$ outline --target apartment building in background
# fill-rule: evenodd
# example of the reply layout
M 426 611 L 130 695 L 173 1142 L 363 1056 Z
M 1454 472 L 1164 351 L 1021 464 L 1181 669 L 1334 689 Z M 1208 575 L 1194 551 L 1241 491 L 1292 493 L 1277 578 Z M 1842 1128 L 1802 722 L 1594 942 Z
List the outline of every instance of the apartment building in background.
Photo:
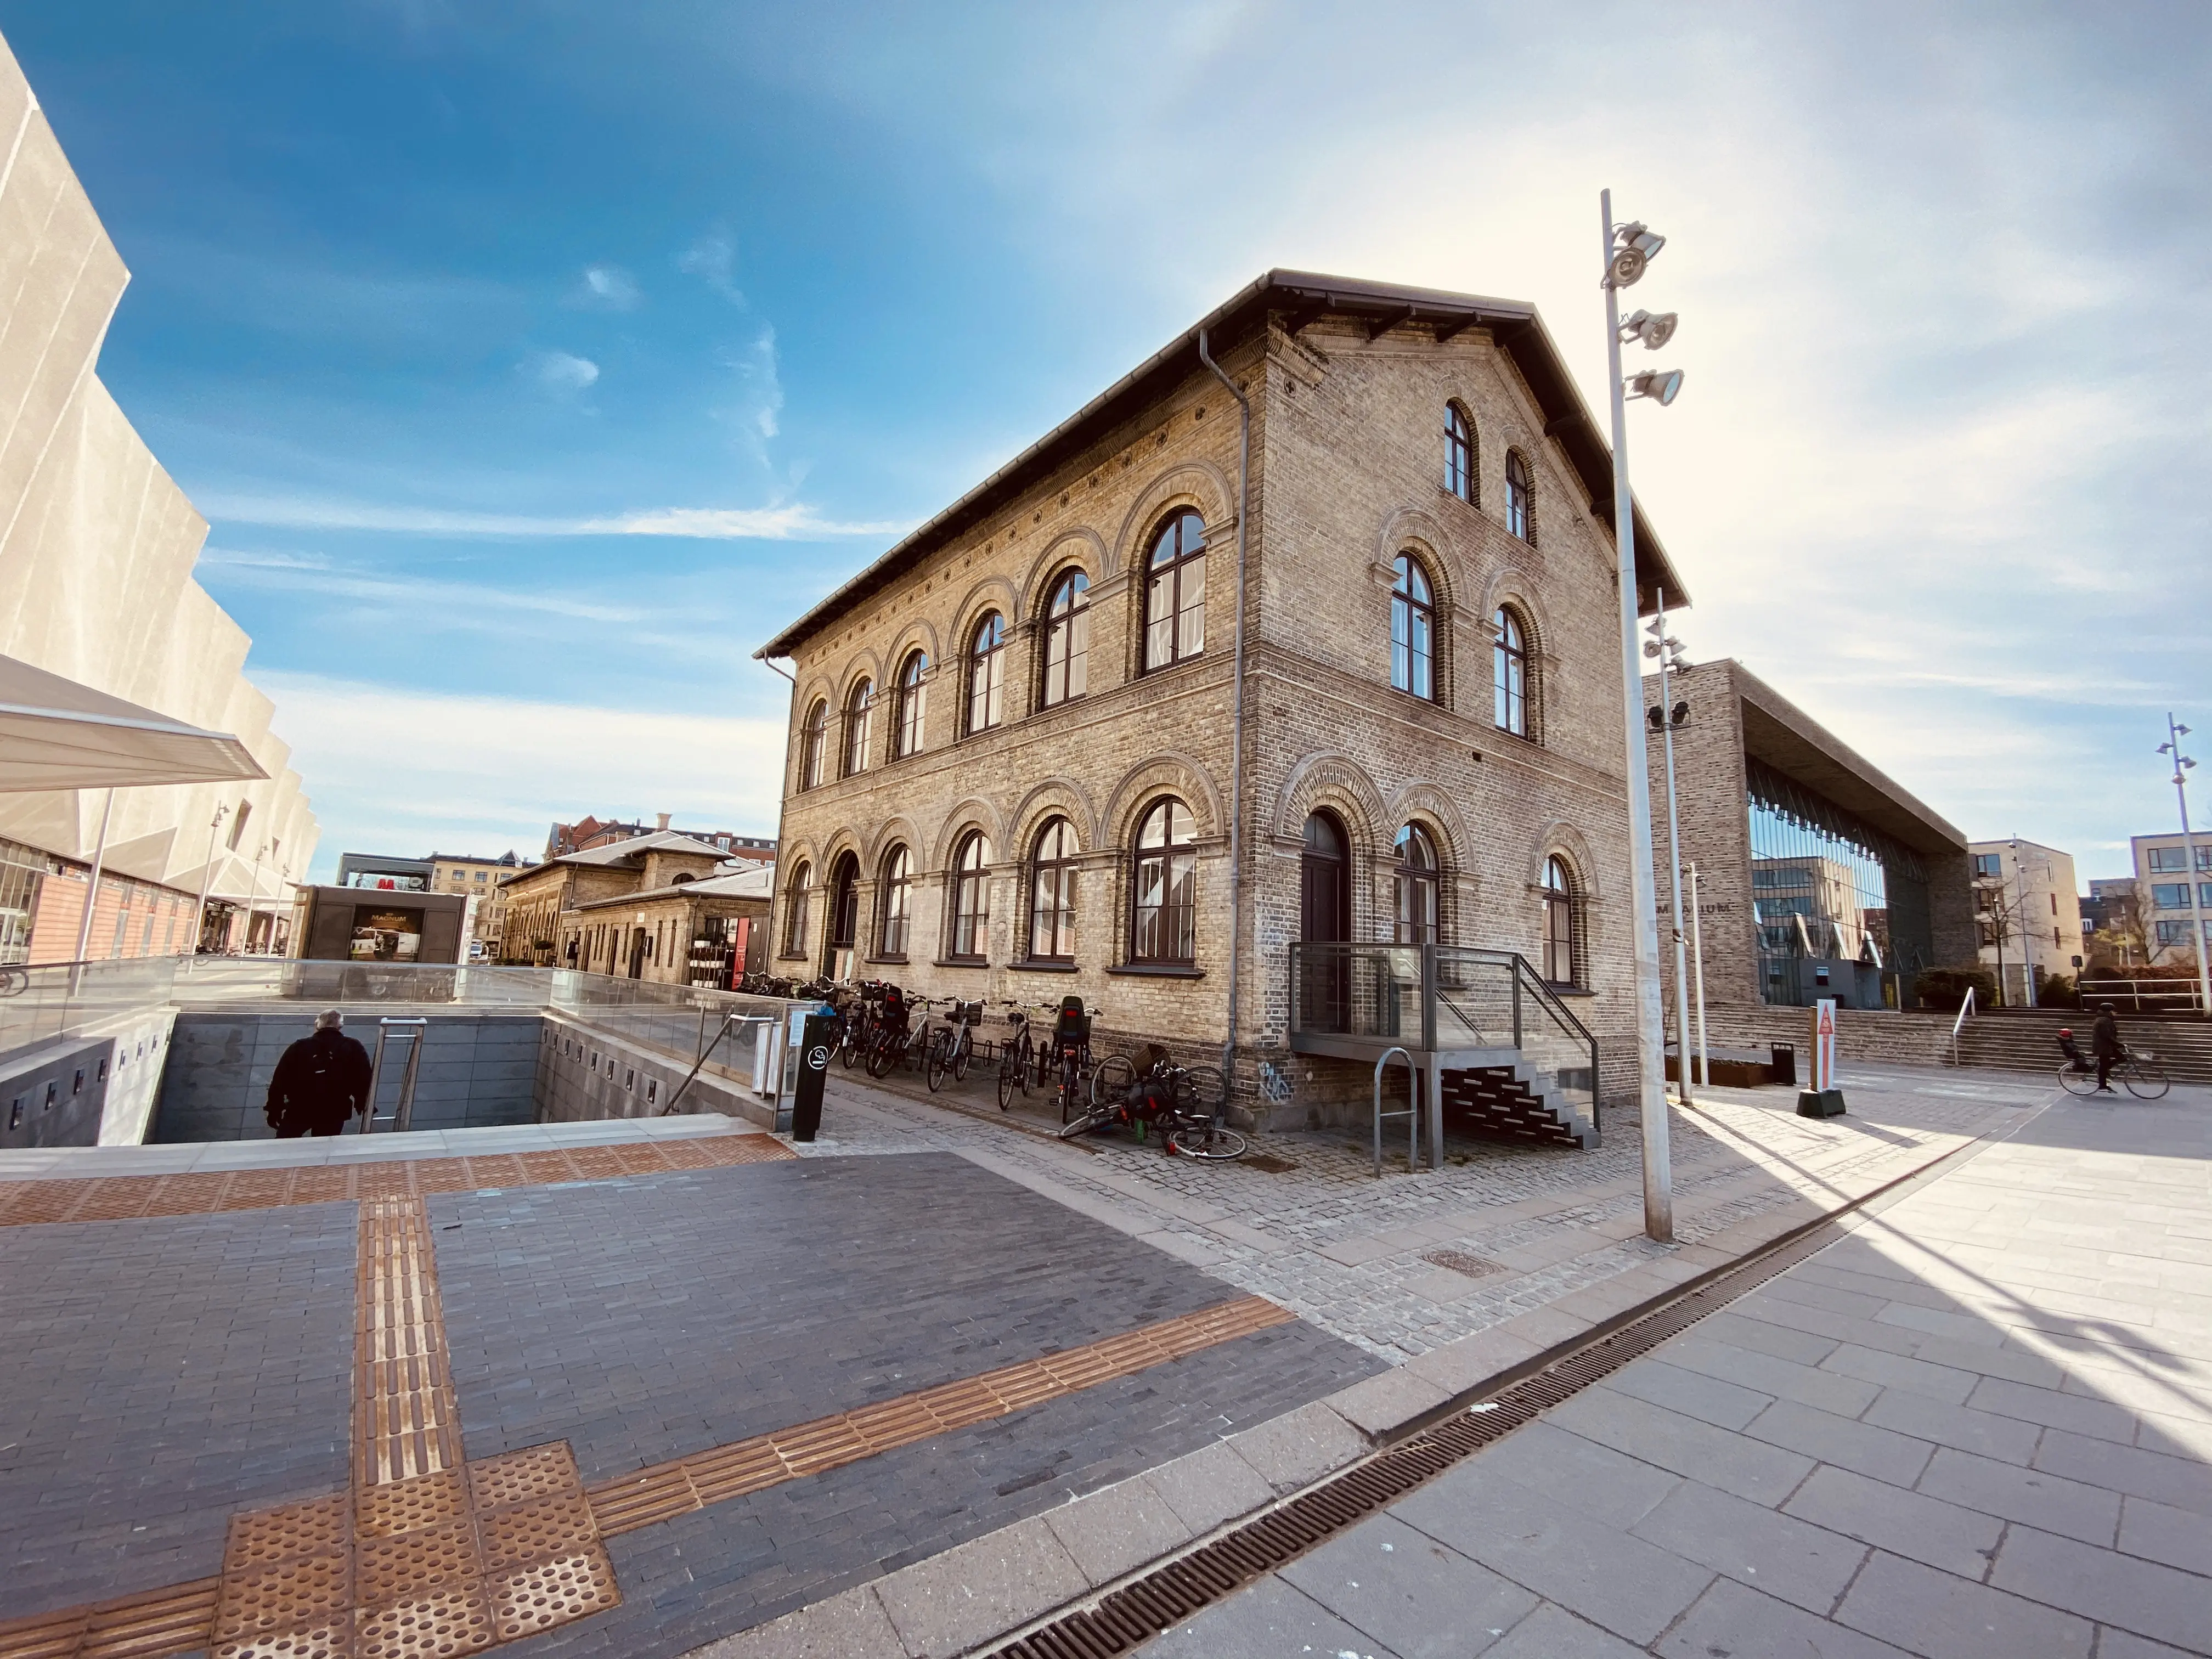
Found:
M 2199 910 L 2209 934 L 2212 934 L 2212 833 L 2194 835 L 2195 869 L 2191 871 L 2189 852 L 2180 832 L 2133 836 L 2130 842 L 2138 904 L 2147 950 L 2153 963 L 2163 965 L 2192 963 L 2197 947 L 2192 942 L 2190 882 L 2195 882 Z
M 2031 1002 L 2028 977 L 2076 976 L 2087 961 L 2075 864 L 2070 854 L 2026 840 L 2012 838 L 2002 841 L 1977 841 L 1971 844 L 1978 926 L 1980 931 L 1979 961 L 1998 976 L 2002 1002 L 2016 1007 Z
M 659 813 L 654 826 L 619 820 L 600 820 L 590 815 L 574 823 L 555 823 L 548 835 L 544 858 L 550 860 L 655 833 L 675 833 L 723 852 L 726 855 L 758 865 L 774 862 L 777 843 L 774 839 L 738 835 L 733 832 L 671 830 L 672 813 Z

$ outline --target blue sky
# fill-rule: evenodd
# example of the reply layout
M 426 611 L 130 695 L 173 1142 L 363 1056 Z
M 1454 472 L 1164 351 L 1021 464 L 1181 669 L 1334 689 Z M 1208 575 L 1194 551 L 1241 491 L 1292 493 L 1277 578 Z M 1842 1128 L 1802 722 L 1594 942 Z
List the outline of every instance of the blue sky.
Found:
M 2201 6 L 1399 6 L 947 7 L 328 0 L 317 5 L 0 0 L 5 32 L 133 274 L 100 365 L 118 400 L 213 524 L 200 579 L 242 623 L 325 829 L 317 874 L 344 850 L 537 850 L 551 818 L 669 811 L 696 827 L 774 832 L 785 686 L 749 653 L 782 622 L 1263 269 L 1299 266 L 1534 300 L 1595 400 L 1602 314 L 1590 276 L 1599 185 L 1671 238 L 1639 301 L 1681 312 L 1682 400 L 1635 418 L 1637 484 L 1698 601 L 1679 629 L 1694 656 L 1738 655 L 1974 836 L 2020 833 L 2075 851 L 2084 876 L 2121 872 L 2127 834 L 2170 825 L 2173 800 L 2154 752 L 2170 703 L 2212 736 L 2206 392 L 2212 27 Z

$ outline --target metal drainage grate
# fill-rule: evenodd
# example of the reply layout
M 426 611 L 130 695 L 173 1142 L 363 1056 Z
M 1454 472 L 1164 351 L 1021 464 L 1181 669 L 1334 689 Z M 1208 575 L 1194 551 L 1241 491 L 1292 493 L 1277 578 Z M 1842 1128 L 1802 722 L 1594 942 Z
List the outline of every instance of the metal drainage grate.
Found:
M 1427 1263 L 1470 1277 L 1490 1276 L 1506 1271 L 1503 1264 L 1455 1249 L 1443 1249 L 1425 1253 L 1420 1259 Z
M 1113 1591 L 1092 1606 L 1075 1610 L 994 1651 L 995 1659 L 1101 1659 L 1130 1651 L 1249 1582 L 1279 1566 L 1519 1427 L 1834 1241 L 1836 1228 L 1822 1225 L 1563 1358 L 1238 1528 Z

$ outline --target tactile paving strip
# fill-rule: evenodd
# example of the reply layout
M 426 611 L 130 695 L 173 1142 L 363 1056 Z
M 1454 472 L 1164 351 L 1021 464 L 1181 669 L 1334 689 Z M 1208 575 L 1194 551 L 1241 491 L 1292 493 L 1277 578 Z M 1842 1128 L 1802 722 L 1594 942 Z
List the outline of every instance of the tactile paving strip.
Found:
M 589 1489 L 588 1497 L 601 1534 L 616 1535 L 967 1425 L 991 1419 L 1295 1319 L 1293 1314 L 1261 1297 L 1248 1297 L 1094 1343 L 658 1464 Z
M 151 1176 L 63 1177 L 0 1182 L 0 1226 L 69 1221 L 122 1220 L 381 1197 L 421 1196 L 433 1193 L 542 1185 L 784 1160 L 798 1155 L 766 1133 L 739 1133 L 688 1139 L 489 1155 Z
M 362 1492 L 417 1475 L 455 1469 L 460 1462 L 456 1402 L 447 1368 L 428 1224 L 422 1198 L 385 1196 L 361 1200 L 356 1349 L 354 1479 Z

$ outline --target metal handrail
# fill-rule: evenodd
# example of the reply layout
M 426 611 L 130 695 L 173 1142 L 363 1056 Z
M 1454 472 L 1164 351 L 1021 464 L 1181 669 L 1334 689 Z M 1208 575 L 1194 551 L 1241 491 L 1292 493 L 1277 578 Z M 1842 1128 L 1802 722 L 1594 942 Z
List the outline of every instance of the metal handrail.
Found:
M 1962 1064 L 1960 1056 L 1960 1036 L 1964 1022 L 1975 1009 L 1976 988 L 1969 984 L 1951 1030 L 1952 1063 L 1955 1068 Z
M 1409 1120 L 1408 1173 L 1419 1169 L 1418 1152 L 1419 1128 L 1418 1093 L 1419 1073 L 1409 1051 L 1401 1045 L 1394 1045 L 1377 1058 L 1373 1076 L 1373 1148 L 1375 1176 L 1379 1179 L 1382 1174 L 1382 1123 L 1385 1117 L 1407 1116 Z M 1408 1074 L 1409 1107 L 1403 1112 L 1384 1113 L 1381 1107 L 1381 1086 L 1382 1072 L 1394 1054 L 1403 1057 Z
M 363 1118 L 362 1134 L 372 1133 L 380 1121 L 392 1125 L 391 1133 L 405 1133 L 411 1127 L 411 1111 L 423 1043 L 427 1035 L 427 1019 L 420 1017 L 387 1017 L 380 1018 Z M 398 1096 L 392 1115 L 379 1119 L 375 1109 L 383 1069 L 386 1042 L 393 1026 L 410 1027 L 410 1048 L 400 1081 Z
M 676 1115 L 678 1103 L 698 1074 L 714 1049 L 733 1026 L 759 1024 L 775 1026 L 781 1023 L 775 1017 L 747 1015 L 732 1011 L 726 1014 L 713 1036 L 702 1050 L 688 1073 L 661 1112 L 661 1116 Z

